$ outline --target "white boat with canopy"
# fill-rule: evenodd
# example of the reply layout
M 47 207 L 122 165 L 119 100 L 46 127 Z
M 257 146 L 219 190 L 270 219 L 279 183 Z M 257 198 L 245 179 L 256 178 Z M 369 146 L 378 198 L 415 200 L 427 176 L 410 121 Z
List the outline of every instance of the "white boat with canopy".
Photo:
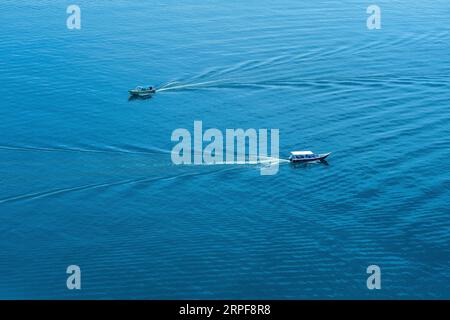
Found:
M 289 159 L 291 162 L 302 162 L 321 161 L 326 159 L 331 153 L 331 152 L 323 154 L 316 154 L 311 151 L 292 151 L 290 156 Z

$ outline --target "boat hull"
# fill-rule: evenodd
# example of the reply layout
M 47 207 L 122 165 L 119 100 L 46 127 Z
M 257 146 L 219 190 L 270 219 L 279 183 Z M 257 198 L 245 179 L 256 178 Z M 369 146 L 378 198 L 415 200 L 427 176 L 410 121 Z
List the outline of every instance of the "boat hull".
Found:
M 129 94 L 133 96 L 147 96 L 155 93 L 157 91 L 153 90 L 129 90 Z

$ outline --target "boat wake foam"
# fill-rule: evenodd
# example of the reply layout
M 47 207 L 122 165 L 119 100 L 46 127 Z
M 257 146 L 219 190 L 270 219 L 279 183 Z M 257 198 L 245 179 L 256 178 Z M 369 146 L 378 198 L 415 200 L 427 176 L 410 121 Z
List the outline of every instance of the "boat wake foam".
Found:
M 235 161 L 237 160 L 231 161 L 226 161 L 228 160 L 220 161 L 216 161 L 208 163 L 207 162 L 195 164 L 197 163 L 195 163 L 189 164 L 192 165 L 202 166 L 223 165 L 258 165 L 269 166 L 282 163 L 290 163 L 290 161 L 286 159 L 284 159 L 273 157 L 259 157 L 261 158 L 255 160 Z
M 215 84 L 216 85 L 219 83 L 224 83 L 224 80 L 217 80 L 215 81 L 210 81 L 202 82 L 187 84 L 181 84 L 180 82 L 176 81 L 170 82 L 156 89 L 156 92 L 161 92 L 165 91 L 178 90 L 194 88 L 203 88 L 210 87 Z

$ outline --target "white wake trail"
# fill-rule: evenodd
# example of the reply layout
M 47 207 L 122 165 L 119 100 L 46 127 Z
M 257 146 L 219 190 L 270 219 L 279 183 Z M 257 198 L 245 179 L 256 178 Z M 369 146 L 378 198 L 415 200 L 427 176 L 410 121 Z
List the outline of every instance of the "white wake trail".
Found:
M 158 89 L 156 90 L 159 90 L 167 87 L 171 85 L 181 83 L 178 81 L 171 81 L 173 82 L 169 82 L 163 85 Z
M 205 166 L 214 165 L 263 165 L 268 166 L 276 164 L 285 163 L 289 163 L 290 161 L 286 159 L 283 159 L 275 157 L 260 157 L 258 158 L 242 160 L 238 160 L 233 158 L 233 160 L 228 160 L 216 161 L 211 163 L 207 163 L 193 164 L 196 165 L 207 165 Z
M 198 87 L 203 87 L 201 86 L 207 87 L 208 85 L 215 84 L 222 82 L 222 83 L 225 81 L 221 80 L 216 80 L 218 81 L 210 81 L 197 83 L 180 85 L 174 86 L 170 86 L 170 83 L 158 89 L 156 89 L 156 92 L 159 92 L 173 90 L 189 88 Z

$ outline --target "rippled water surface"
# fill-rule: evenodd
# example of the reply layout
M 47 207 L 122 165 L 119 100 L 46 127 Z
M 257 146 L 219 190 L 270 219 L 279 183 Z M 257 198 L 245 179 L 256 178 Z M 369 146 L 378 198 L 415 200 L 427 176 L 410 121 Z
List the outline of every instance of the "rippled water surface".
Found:
M 450 32 L 448 28 L 450 9 L 448 1 L 377 1 L 382 10 L 382 30 L 366 29 L 366 3 L 359 1 L 111 1 L 77 1 L 82 11 L 82 30 L 66 29 L 66 1 L 5 1 L 0 1 L 0 185 L 0 298 L 214 298 L 450 298 L 450 173 Z M 293 166 L 282 161 L 277 175 L 261 177 L 259 165 L 174 166 L 171 161 L 171 132 L 178 127 L 192 130 L 196 119 L 206 128 L 278 128 L 280 132 L 280 158 L 286 158 L 291 150 L 333 151 L 327 165 Z M 159 92 L 152 99 L 128 101 L 127 89 L 140 84 L 164 85 L 174 80 L 176 88 Z M 82 291 L 66 290 L 66 266 L 78 264 L 82 271 Z M 366 268 L 373 263 L 382 269 L 382 290 L 368 291 Z

